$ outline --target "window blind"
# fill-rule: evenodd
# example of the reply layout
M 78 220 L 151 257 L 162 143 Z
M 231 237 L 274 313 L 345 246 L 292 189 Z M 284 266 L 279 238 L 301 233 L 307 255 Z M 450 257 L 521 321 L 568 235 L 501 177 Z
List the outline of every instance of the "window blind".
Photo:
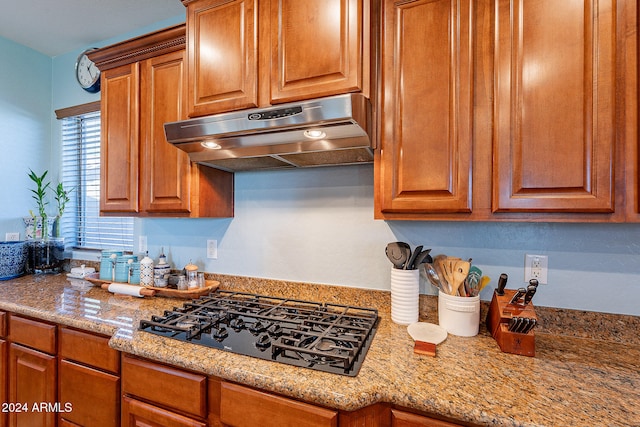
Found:
M 70 198 L 61 221 L 61 229 L 66 248 L 91 249 L 115 249 L 133 251 L 133 217 L 100 217 L 100 111 L 93 111 L 62 118 L 62 181 L 65 189 L 71 190 Z

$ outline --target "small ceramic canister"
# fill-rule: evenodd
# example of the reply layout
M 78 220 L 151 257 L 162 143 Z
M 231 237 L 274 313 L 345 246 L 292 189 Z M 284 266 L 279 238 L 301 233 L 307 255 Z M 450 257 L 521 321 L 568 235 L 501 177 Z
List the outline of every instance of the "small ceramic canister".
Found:
M 168 278 L 170 274 L 171 267 L 166 261 L 166 257 L 163 252 L 159 257 L 159 261 L 154 267 L 154 283 L 156 287 L 166 287 L 168 282 Z
M 154 286 L 154 271 L 153 260 L 149 257 L 147 252 L 145 257 L 140 261 L 140 284 L 143 286 L 147 286 L 151 287 Z
M 99 277 L 102 280 L 111 281 L 115 281 L 115 265 L 117 257 L 123 255 L 122 251 L 103 250 L 101 254 L 100 274 Z
M 129 283 L 132 284 L 140 284 L 140 263 L 139 261 L 135 261 L 130 264 L 130 268 Z
M 130 268 L 133 262 L 137 261 L 137 255 L 122 255 L 116 258 L 115 269 L 115 282 L 124 283 L 128 283 L 131 271 Z

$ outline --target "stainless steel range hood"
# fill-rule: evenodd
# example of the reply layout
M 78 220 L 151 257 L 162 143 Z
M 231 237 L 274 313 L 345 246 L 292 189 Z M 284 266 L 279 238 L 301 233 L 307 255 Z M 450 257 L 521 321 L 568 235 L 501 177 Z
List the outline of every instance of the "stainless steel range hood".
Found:
M 188 153 L 192 161 L 228 171 L 240 171 L 281 168 L 306 167 L 369 163 L 373 161 L 373 145 L 369 136 L 371 127 L 371 108 L 369 100 L 361 94 L 347 94 L 280 105 L 272 107 L 244 110 L 165 124 L 165 133 L 168 141 Z

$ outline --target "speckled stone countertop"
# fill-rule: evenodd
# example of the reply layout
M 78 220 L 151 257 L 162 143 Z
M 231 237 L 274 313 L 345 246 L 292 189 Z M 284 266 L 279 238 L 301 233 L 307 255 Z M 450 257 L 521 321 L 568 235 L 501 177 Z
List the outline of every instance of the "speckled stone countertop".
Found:
M 611 315 L 536 307 L 541 323 L 536 336 L 536 357 L 527 357 L 503 353 L 483 326 L 477 337 L 465 338 L 450 335 L 437 349 L 437 358 L 413 354 L 413 343 L 405 328 L 390 321 L 388 292 L 227 276 L 210 276 L 221 282 L 221 288 L 319 301 L 338 302 L 378 308 L 381 323 L 357 378 L 330 374 L 234 354 L 158 336 L 137 330 L 139 321 L 168 308 L 182 305 L 182 300 L 158 297 L 144 299 L 113 295 L 97 287 L 86 289 L 74 288 L 63 275 L 24 276 L 0 283 L 0 309 L 111 336 L 110 346 L 121 351 L 226 379 L 332 408 L 350 411 L 379 402 L 386 402 L 467 423 L 482 425 L 519 426 L 640 426 L 640 339 L 637 332 L 640 325 L 639 317 Z M 437 323 L 436 298 L 421 296 L 421 320 Z

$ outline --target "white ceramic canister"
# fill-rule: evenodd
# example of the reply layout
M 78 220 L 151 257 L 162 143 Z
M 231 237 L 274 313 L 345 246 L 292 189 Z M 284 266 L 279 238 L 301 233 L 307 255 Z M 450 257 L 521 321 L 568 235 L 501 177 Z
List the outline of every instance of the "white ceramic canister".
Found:
M 419 269 L 408 270 L 393 268 L 391 270 L 391 318 L 394 323 L 404 325 L 408 325 L 418 321 L 419 313 Z
M 150 286 L 150 287 L 154 286 L 154 269 L 153 260 L 149 257 L 147 252 L 144 258 L 140 262 L 140 284 L 143 286 Z
M 477 335 L 479 331 L 480 313 L 480 296 L 470 297 L 453 296 L 439 291 L 438 300 L 438 313 L 439 325 L 446 329 L 449 334 L 465 337 L 469 337 Z

